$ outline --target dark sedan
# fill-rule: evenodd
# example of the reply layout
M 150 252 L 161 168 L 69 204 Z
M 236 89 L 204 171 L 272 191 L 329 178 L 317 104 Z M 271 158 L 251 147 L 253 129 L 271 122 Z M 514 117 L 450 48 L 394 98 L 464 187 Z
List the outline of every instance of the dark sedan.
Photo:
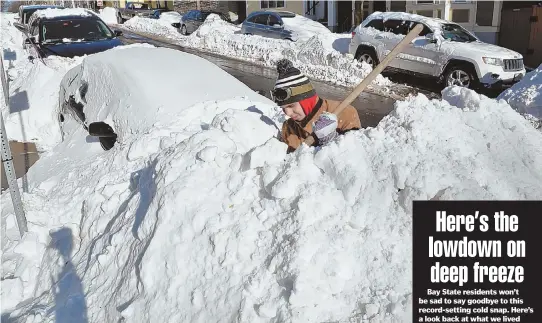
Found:
M 121 31 L 113 31 L 95 14 L 88 15 L 55 16 L 50 18 L 46 16 L 33 16 L 27 27 L 27 35 L 30 37 L 25 40 L 25 47 L 29 52 L 31 57 L 41 58 L 53 55 L 67 57 L 71 57 L 88 55 L 104 51 L 124 44 L 116 37 L 121 35 Z
M 224 21 L 231 23 L 231 19 L 224 14 L 220 12 L 209 11 L 191 10 L 186 13 L 182 18 L 180 23 L 181 25 L 179 29 L 182 35 L 187 35 L 197 30 L 203 23 L 210 14 L 216 14 L 220 16 Z

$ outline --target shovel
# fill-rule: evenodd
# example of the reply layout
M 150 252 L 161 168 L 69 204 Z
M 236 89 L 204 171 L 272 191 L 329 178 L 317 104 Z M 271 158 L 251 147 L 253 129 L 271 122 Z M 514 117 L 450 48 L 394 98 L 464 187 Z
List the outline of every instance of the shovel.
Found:
M 350 105 L 364 90 L 384 69 L 402 50 L 407 44 L 411 43 L 414 38 L 418 37 L 419 33 L 423 30 L 423 24 L 417 24 L 393 49 L 372 71 L 370 74 L 361 81 L 347 98 L 342 101 L 334 112 L 335 116 L 339 116 L 346 107 Z M 304 143 L 310 146 L 314 144 L 315 140 L 314 134 L 312 134 L 305 139 Z

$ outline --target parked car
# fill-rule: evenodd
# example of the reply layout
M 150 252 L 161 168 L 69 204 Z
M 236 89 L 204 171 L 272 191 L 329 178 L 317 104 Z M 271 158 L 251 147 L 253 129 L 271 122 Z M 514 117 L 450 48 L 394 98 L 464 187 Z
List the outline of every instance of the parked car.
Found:
M 57 9 L 62 9 L 65 7 L 54 5 L 23 5 L 19 7 L 18 17 L 17 21 L 25 26 L 28 22 L 33 13 L 37 11 L 38 10 L 43 10 L 48 8 Z
M 328 34 L 332 32 L 329 29 L 320 23 L 294 13 L 285 11 L 257 11 L 250 14 L 242 24 L 241 32 L 246 35 L 256 35 L 265 37 L 295 41 L 304 41 L 318 34 Z
M 151 9 L 147 3 L 139 2 L 126 2 L 125 7 L 117 9 L 117 21 L 119 25 L 130 19 L 136 16 L 143 17 L 148 17 L 152 14 L 154 9 Z
M 509 86 L 519 81 L 526 74 L 522 55 L 514 51 L 480 41 L 477 37 L 459 25 L 448 21 L 411 14 L 388 12 L 375 12 L 368 17 L 354 30 L 349 47 L 349 52 L 357 59 L 375 67 L 416 24 L 423 24 L 424 28 L 418 37 L 408 45 L 402 51 L 389 65 L 390 69 L 396 70 L 424 77 L 436 78 L 447 86 L 454 85 L 471 88 L 477 88 L 481 86 L 488 88 L 501 88 Z
M 119 31 L 113 31 L 94 13 L 85 9 L 52 9 L 58 12 L 49 11 L 46 15 L 43 11 L 36 11 L 31 18 L 26 29 L 29 38 L 25 38 L 25 47 L 28 51 L 31 57 L 38 58 L 42 58 L 54 55 L 55 56 L 71 57 L 87 55 L 107 50 L 124 44 L 117 37 L 123 33 Z
M 203 23 L 210 14 L 215 14 L 219 16 L 223 20 L 227 22 L 231 23 L 230 18 L 221 12 L 211 11 L 191 10 L 181 17 L 180 26 L 179 30 L 181 34 L 186 35 L 190 34 L 197 30 Z
M 178 12 L 167 9 L 162 8 L 160 9 L 154 9 L 153 13 L 147 18 L 154 19 L 161 19 L 170 23 L 173 27 L 178 28 L 180 28 L 180 24 L 182 17 L 182 15 Z
M 33 13 L 37 11 L 37 10 L 41 10 L 49 8 L 58 9 L 63 9 L 63 7 L 62 6 L 50 5 L 23 5 L 19 7 L 18 15 L 15 20 L 14 25 L 17 29 L 23 32 L 24 32 L 24 28 L 28 23 L 29 20 Z
M 244 97 L 247 101 L 247 108 L 259 102 L 273 106 L 273 102 L 257 93 L 210 61 L 195 55 L 168 48 L 146 47 L 133 47 L 120 50 L 115 49 L 90 56 L 65 74 L 60 84 L 57 114 L 63 141 L 72 134 L 83 129 L 91 136 L 99 140 L 104 150 L 108 150 L 118 143 L 125 143 L 127 137 L 147 132 L 159 123 L 164 125 L 176 118 L 182 118 L 183 109 L 202 102 L 205 98 L 212 97 L 213 101 L 227 100 Z M 187 77 L 178 77 L 188 71 L 198 71 Z

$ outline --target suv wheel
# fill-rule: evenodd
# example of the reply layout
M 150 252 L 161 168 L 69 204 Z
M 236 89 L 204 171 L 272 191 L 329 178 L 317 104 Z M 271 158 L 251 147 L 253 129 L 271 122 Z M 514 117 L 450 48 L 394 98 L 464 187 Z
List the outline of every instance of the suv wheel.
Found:
M 378 63 L 377 62 L 378 60 L 376 56 L 373 51 L 365 49 L 361 49 L 358 53 L 357 60 L 361 62 L 365 62 L 373 68 L 375 68 L 376 67 Z
M 446 87 L 451 86 L 458 86 L 462 87 L 471 88 L 475 87 L 477 80 L 474 72 L 472 68 L 467 65 L 453 65 L 446 70 L 444 77 L 444 83 Z
M 187 34 L 187 30 L 185 25 L 182 25 L 181 28 L 181 34 L 186 36 Z

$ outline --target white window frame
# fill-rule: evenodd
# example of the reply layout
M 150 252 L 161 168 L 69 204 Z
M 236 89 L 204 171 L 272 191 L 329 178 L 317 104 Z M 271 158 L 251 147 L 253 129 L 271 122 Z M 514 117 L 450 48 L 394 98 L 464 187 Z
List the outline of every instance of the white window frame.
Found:
M 258 0 L 260 9 L 285 9 L 286 7 L 286 0 L 281 0 L 284 2 L 284 6 L 280 7 L 270 7 L 268 6 L 267 8 L 263 8 L 262 5 L 262 1 L 260 0 Z M 267 1 L 268 3 L 269 5 L 269 1 Z M 276 0 L 275 2 L 277 2 Z

